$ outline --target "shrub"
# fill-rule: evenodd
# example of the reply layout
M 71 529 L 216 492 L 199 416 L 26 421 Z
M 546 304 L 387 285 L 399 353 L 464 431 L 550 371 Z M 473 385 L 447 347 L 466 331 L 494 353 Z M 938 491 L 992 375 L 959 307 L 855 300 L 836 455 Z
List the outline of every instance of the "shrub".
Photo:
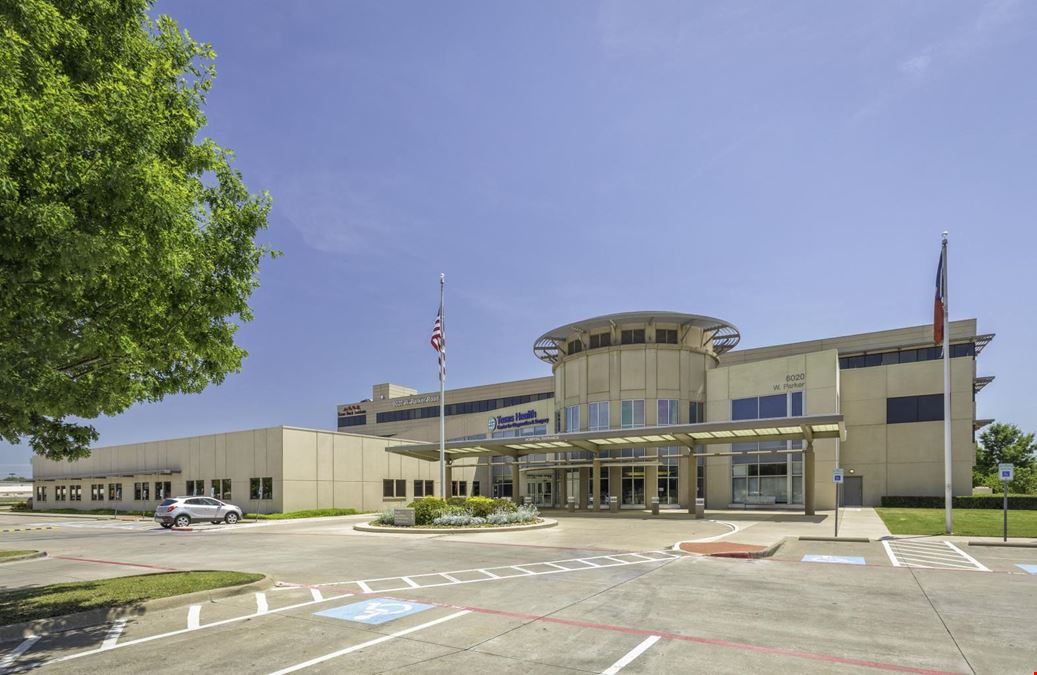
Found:
M 426 525 L 432 523 L 435 518 L 447 510 L 448 506 L 446 501 L 440 498 L 428 496 L 412 501 L 408 506 L 415 509 L 415 525 Z
M 462 510 L 461 512 L 444 513 L 433 520 L 433 525 L 460 526 L 479 525 L 487 523 L 487 519 L 483 517 L 473 516 L 470 512 Z
M 899 508 L 944 508 L 944 500 L 943 496 L 882 496 L 881 501 L 882 507 Z M 969 509 L 1001 509 L 1003 505 L 1003 495 L 994 494 L 990 495 L 957 496 L 952 499 L 952 508 Z M 1010 494 L 1008 500 L 1008 509 L 1025 510 L 1037 510 L 1037 495 L 1014 495 Z
M 535 522 L 539 515 L 538 509 L 534 506 L 520 506 L 510 511 L 502 509 L 494 511 L 486 518 L 486 522 L 497 525 L 515 524 L 520 523 Z
M 484 518 L 497 509 L 496 500 L 488 497 L 478 496 L 468 497 L 464 505 L 474 516 Z
M 495 510 L 501 510 L 509 512 L 514 512 L 517 508 L 517 506 L 512 500 L 504 498 L 493 499 L 495 506 Z
M 381 514 L 377 519 L 377 523 L 384 525 L 395 525 L 395 509 L 391 507 L 384 509 Z
M 22 512 L 27 512 L 32 510 L 31 504 L 31 500 L 26 500 L 15 503 L 11 507 L 11 511 Z
M 452 506 L 464 506 L 467 500 L 465 497 L 453 496 L 446 499 L 447 505 Z

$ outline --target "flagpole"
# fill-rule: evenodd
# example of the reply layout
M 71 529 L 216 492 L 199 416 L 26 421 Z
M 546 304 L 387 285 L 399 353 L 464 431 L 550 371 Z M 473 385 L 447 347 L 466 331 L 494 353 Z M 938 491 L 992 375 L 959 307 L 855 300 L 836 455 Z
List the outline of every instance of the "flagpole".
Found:
M 440 367 L 439 428 L 439 462 L 441 494 L 441 498 L 445 500 L 448 495 L 446 483 L 445 460 L 445 331 L 444 298 L 445 274 L 441 273 L 440 278 L 440 325 L 442 345 L 442 351 L 440 355 Z
M 942 268 L 943 302 L 943 346 L 944 404 L 944 456 L 945 528 L 946 534 L 951 534 L 952 530 L 953 471 L 952 456 L 951 415 L 950 358 L 949 335 L 949 313 L 948 264 L 947 248 L 948 244 L 948 231 L 943 231 L 942 236 L 942 256 L 943 264 Z

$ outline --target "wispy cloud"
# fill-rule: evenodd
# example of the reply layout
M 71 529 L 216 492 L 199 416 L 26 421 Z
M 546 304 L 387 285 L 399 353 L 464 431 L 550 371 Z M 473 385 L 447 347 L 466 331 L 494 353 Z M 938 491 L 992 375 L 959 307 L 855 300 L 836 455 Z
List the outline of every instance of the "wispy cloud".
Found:
M 393 196 L 404 189 L 402 178 L 353 175 L 347 172 L 318 171 L 294 175 L 281 182 L 276 197 L 275 207 L 300 234 L 307 245 L 317 250 L 330 253 L 369 254 L 380 252 L 396 255 L 407 252 L 405 244 L 409 232 L 421 226 L 422 220 L 406 212 L 396 204 L 403 200 Z
M 926 73 L 932 63 L 933 57 L 933 47 L 928 47 L 917 54 L 902 61 L 898 66 L 898 70 L 903 73 L 915 77 L 923 77 Z

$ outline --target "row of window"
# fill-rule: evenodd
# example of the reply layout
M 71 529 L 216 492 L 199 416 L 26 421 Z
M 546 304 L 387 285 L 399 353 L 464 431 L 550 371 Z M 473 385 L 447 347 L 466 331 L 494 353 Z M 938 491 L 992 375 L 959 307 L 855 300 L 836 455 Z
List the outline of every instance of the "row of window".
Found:
M 645 344 L 645 329 L 625 329 L 620 331 L 620 343 L 624 345 L 631 344 Z M 655 343 L 660 344 L 678 344 L 678 329 L 659 329 L 655 330 Z M 592 334 L 589 338 L 589 350 L 611 346 L 611 333 Z M 583 342 L 578 339 L 567 343 L 567 355 L 583 352 Z
M 360 415 L 340 416 L 338 419 L 338 427 L 345 427 L 366 425 L 367 421 L 367 417 L 365 413 Z
M 210 494 L 206 495 L 204 480 L 186 480 L 186 496 L 210 496 L 227 501 L 231 500 L 231 479 L 215 479 L 211 481 Z M 139 501 L 160 500 L 173 496 L 170 481 L 156 481 L 152 484 L 148 482 L 134 482 L 133 499 Z M 264 500 L 273 499 L 273 477 L 250 478 L 250 500 Z M 56 485 L 53 492 L 55 501 L 82 501 L 82 485 Z M 107 501 L 122 501 L 122 483 L 108 483 L 107 488 Z M 90 484 L 90 501 L 105 501 L 105 484 Z M 48 499 L 47 485 L 37 485 L 35 501 L 45 503 Z
M 447 404 L 444 411 L 446 416 L 486 412 L 525 404 L 554 397 L 554 392 L 541 392 L 541 393 L 483 400 Z M 439 405 L 382 412 L 376 413 L 376 423 L 384 423 L 433 418 L 439 417 Z M 339 417 L 338 423 L 340 427 L 348 425 L 344 422 L 350 417 Z
M 943 359 L 943 347 L 935 346 L 923 348 L 899 350 L 842 357 L 839 358 L 839 365 L 841 369 L 849 369 L 909 363 Z M 976 355 L 975 343 L 962 343 L 950 345 L 950 354 L 952 358 L 972 356 Z
M 798 391 L 771 395 L 738 399 L 732 400 L 731 421 L 787 417 L 798 417 L 804 415 L 803 392 Z
M 887 424 L 933 421 L 942 421 L 944 417 L 944 401 L 943 394 L 897 397 L 887 398 Z
M 635 428 L 645 426 L 645 400 L 621 400 L 620 410 L 621 416 L 621 428 Z M 587 431 L 609 430 L 610 426 L 609 400 L 587 403 L 588 412 Z M 657 425 L 676 425 L 679 421 L 678 415 L 679 403 L 678 399 L 657 399 Z M 581 431 L 580 416 L 580 406 L 566 406 L 566 432 Z M 704 421 L 704 402 L 691 402 L 689 406 L 689 423 L 698 423 Z
M 404 500 L 407 496 L 407 481 L 403 479 L 383 479 L 383 498 L 393 499 L 398 498 Z M 428 496 L 436 496 L 433 480 L 413 480 L 413 497 L 418 498 Z M 451 496 L 459 496 L 464 497 L 468 496 L 468 481 L 451 481 Z M 479 481 L 472 481 L 472 496 L 480 496 L 480 491 Z

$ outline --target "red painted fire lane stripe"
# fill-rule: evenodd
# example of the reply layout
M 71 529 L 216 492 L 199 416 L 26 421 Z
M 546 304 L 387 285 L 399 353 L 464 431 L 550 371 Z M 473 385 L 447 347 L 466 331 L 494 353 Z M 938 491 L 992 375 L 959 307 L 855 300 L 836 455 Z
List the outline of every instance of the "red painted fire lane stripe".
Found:
M 578 620 L 536 615 L 500 610 L 438 603 L 425 599 L 417 600 L 392 597 L 403 601 L 424 603 L 452 609 L 465 609 L 472 612 L 533 621 L 537 621 L 644 636 L 658 636 L 669 639 L 753 652 L 870 668 L 894 672 L 913 673 L 923 675 L 955 675 L 949 672 L 852 658 L 827 655 L 784 648 L 764 646 L 719 639 L 714 639 L 669 632 L 634 628 L 589 622 Z
M 54 559 L 104 564 L 116 565 L 168 571 L 182 571 L 175 568 L 144 564 L 105 560 L 87 559 L 74 557 L 60 556 L 49 556 Z

